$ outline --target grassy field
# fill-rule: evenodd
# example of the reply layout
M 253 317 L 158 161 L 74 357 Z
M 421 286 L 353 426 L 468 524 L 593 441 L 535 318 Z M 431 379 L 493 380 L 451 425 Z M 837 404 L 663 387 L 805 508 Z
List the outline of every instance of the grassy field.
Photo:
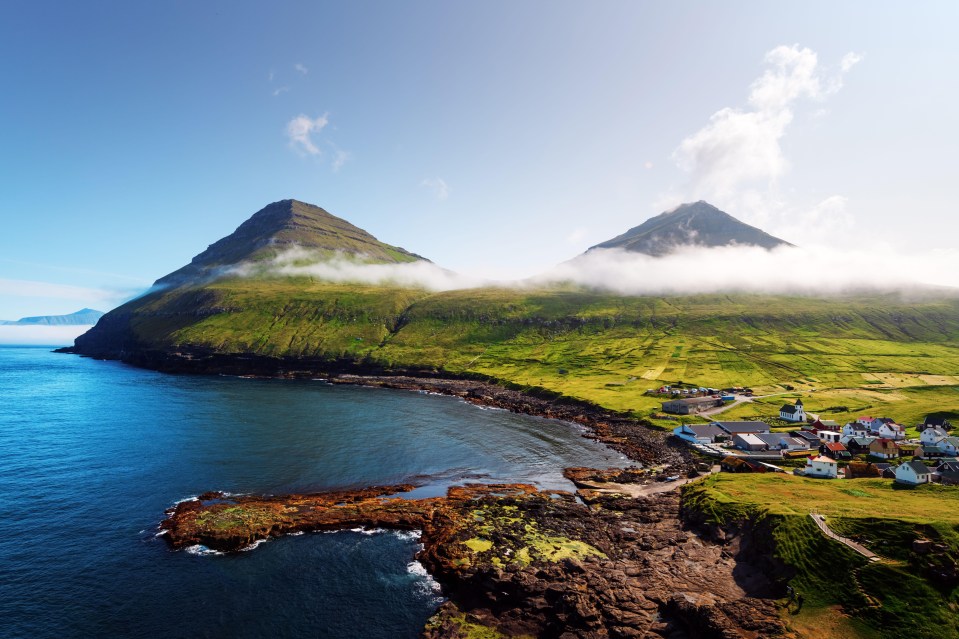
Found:
M 802 397 L 808 411 L 842 422 L 861 414 L 889 416 L 912 427 L 932 412 L 959 417 L 959 299 L 904 300 L 894 295 L 820 299 L 741 294 L 662 297 L 626 297 L 576 290 L 485 289 L 432 293 L 422 290 L 316 282 L 306 278 L 269 279 L 233 278 L 198 287 L 169 289 L 133 301 L 113 313 L 130 313 L 129 325 L 141 346 L 163 349 L 201 347 L 227 353 L 254 353 L 273 356 L 310 356 L 371 362 L 390 367 L 480 374 L 516 384 L 542 387 L 617 410 L 648 417 L 658 411 L 661 399 L 643 394 L 645 390 L 680 381 L 709 387 L 748 386 L 766 397 L 731 409 L 722 418 L 774 418 L 781 404 Z
M 770 530 L 775 543 L 775 556 L 793 573 L 790 583 L 806 601 L 801 611 L 790 605 L 789 621 L 806 637 L 894 637 L 906 632 L 914 636 L 950 638 L 959 637 L 959 589 L 938 587 L 929 577 L 923 557 L 911 551 L 913 539 L 925 538 L 946 544 L 951 561 L 959 556 L 959 488 L 928 485 L 915 488 L 900 487 L 888 480 L 817 480 L 785 475 L 739 475 L 721 474 L 688 486 L 684 491 L 684 506 L 705 514 L 710 521 L 729 523 L 748 519 Z M 826 515 L 828 524 L 838 533 L 856 538 L 884 558 L 875 564 L 822 534 L 808 516 L 811 509 Z

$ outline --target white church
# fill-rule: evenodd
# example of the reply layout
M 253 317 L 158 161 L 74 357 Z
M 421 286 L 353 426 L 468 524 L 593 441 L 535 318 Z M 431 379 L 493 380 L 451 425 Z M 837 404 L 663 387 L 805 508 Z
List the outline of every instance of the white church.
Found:
M 793 405 L 786 404 L 781 407 L 780 412 L 780 416 L 783 420 L 791 422 L 805 422 L 806 416 L 801 399 L 797 399 L 796 403 Z

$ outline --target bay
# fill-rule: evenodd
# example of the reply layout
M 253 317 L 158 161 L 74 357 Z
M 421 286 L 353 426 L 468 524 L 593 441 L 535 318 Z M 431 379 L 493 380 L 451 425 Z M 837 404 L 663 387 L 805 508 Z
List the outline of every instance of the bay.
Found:
M 423 485 L 414 496 L 442 494 L 449 485 L 466 481 L 526 481 L 548 489 L 571 489 L 560 470 L 568 466 L 614 467 L 627 461 L 617 452 L 584 437 L 575 425 L 474 406 L 454 398 L 404 391 L 329 385 L 324 382 L 168 375 L 108 362 L 51 353 L 48 348 L 0 347 L 0 637 L 116 637 L 416 637 L 442 595 L 413 559 L 419 545 L 412 534 L 350 532 L 304 535 L 271 541 L 251 551 L 225 555 L 173 552 L 155 535 L 165 507 L 209 489 L 248 494 L 300 492 L 417 480 Z

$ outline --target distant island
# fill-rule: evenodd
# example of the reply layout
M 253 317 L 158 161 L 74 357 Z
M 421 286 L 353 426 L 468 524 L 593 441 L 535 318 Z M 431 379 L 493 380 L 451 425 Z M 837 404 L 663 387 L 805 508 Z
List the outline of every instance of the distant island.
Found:
M 84 308 L 73 313 L 64 315 L 52 315 L 25 317 L 15 321 L 10 321 L 0 320 L 0 325 L 15 326 L 50 326 L 95 325 L 105 313 L 101 311 L 88 308 Z

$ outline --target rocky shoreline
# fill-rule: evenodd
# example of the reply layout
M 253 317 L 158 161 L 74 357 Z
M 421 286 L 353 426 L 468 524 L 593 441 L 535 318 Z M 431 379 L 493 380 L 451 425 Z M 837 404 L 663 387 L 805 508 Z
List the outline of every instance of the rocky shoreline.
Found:
M 322 378 L 334 384 L 351 384 L 451 395 L 479 405 L 577 423 L 585 427 L 584 435 L 602 441 L 641 465 L 638 469 L 567 469 L 566 476 L 581 488 L 576 494 L 538 491 L 534 486 L 511 484 L 454 486 L 444 498 L 402 499 L 412 484 L 316 494 L 256 497 L 208 493 L 170 509 L 162 525 L 164 537 L 173 549 L 199 545 L 227 553 L 271 537 L 310 531 L 373 528 L 422 531 L 423 550 L 416 557 L 442 586 L 447 600 L 422 630 L 424 639 L 467 639 L 475 637 L 616 638 L 636 637 L 745 639 L 786 636 L 776 601 L 782 588 L 749 562 L 735 532 L 698 531 L 694 519 L 681 512 L 678 490 L 640 498 L 586 488 L 581 482 L 645 483 L 661 479 L 664 472 L 695 474 L 697 463 L 685 447 L 672 444 L 667 435 L 638 419 L 540 389 L 510 388 L 482 379 L 451 376 L 429 371 L 387 371 L 349 363 L 275 360 L 271 358 L 193 354 L 126 353 L 113 358 L 146 368 L 174 373 L 223 374 L 277 378 Z
M 305 495 L 258 497 L 208 493 L 172 508 L 161 526 L 170 545 L 176 549 L 199 544 L 222 551 L 239 550 L 259 540 L 291 533 L 362 527 L 422 531 L 419 560 L 442 585 L 447 600 L 422 631 L 425 638 L 512 637 L 604 638 L 609 637 L 701 637 L 726 639 L 780 636 L 785 632 L 773 597 L 782 595 L 761 571 L 735 558 L 741 553 L 734 537 L 715 543 L 713 535 L 699 535 L 682 522 L 677 491 L 643 499 L 586 492 L 580 494 L 588 504 L 567 493 L 544 492 L 523 484 L 453 486 L 445 497 L 414 500 L 397 497 L 413 486 L 391 486 Z

